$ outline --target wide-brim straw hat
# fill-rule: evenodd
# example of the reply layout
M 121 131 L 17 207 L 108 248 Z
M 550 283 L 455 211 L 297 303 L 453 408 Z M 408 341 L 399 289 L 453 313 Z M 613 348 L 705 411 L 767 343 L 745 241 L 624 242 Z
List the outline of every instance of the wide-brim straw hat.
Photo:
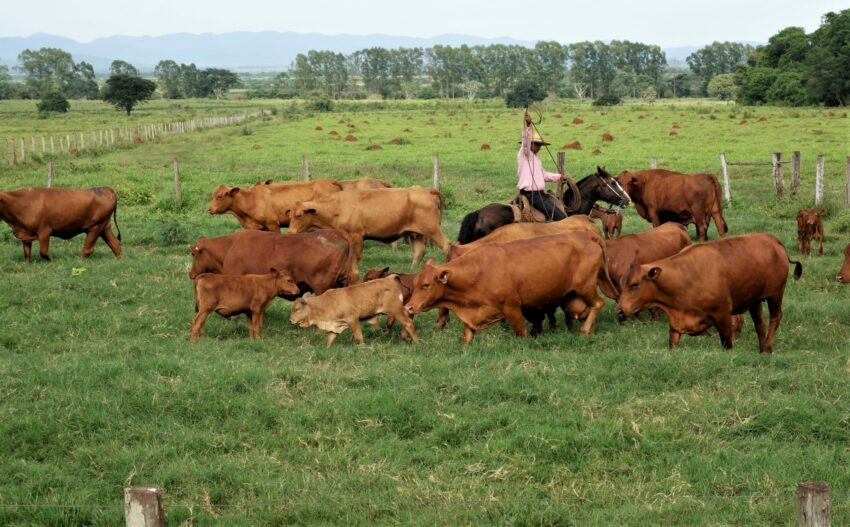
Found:
M 551 145 L 551 143 L 545 142 L 537 131 L 533 131 L 531 139 L 531 143 L 537 143 L 546 146 Z M 518 143 L 521 144 L 522 140 Z

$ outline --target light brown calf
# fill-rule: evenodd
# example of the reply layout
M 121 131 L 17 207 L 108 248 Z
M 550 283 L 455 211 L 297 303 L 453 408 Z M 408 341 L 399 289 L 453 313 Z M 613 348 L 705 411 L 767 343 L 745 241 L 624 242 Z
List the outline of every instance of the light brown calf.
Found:
M 206 318 L 213 311 L 227 318 L 243 313 L 247 315 L 249 335 L 253 338 L 259 338 L 264 319 L 264 314 L 268 306 L 277 295 L 298 294 L 298 288 L 290 274 L 284 271 L 275 271 L 264 275 L 226 275 L 207 273 L 197 276 L 194 283 L 196 314 L 192 322 L 191 337 L 192 342 L 203 335 L 203 329 Z
M 312 326 L 328 332 L 326 347 L 330 347 L 338 335 L 350 327 L 358 344 L 364 343 L 360 321 L 365 320 L 377 327 L 377 315 L 385 314 L 399 320 L 403 327 L 402 338 L 418 342 L 413 321 L 405 311 L 403 303 L 403 289 L 397 277 L 393 276 L 370 281 L 344 288 L 332 289 L 318 296 L 304 296 L 293 302 L 290 322 L 304 328 Z
M 622 230 L 622 226 L 623 216 L 618 210 L 609 210 L 595 207 L 591 210 L 590 217 L 596 219 L 600 219 L 605 239 L 612 239 L 619 238 Z
M 824 229 L 821 217 L 827 213 L 826 209 L 813 209 L 801 209 L 797 215 L 797 246 L 799 255 L 805 252 L 806 256 L 811 254 L 811 244 L 812 240 L 818 240 L 819 244 L 819 255 L 823 256 L 823 251 Z

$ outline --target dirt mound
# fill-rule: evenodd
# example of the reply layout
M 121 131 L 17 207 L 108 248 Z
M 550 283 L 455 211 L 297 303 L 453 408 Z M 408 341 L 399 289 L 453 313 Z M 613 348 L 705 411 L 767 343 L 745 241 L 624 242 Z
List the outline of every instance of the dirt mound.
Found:
M 577 117 L 572 120 L 572 123 L 577 125 L 585 123 L 584 122 L 581 118 Z
M 373 150 L 371 151 L 383 150 L 382 146 L 378 144 L 375 144 L 368 146 L 366 150 Z
M 317 126 L 313 129 L 317 131 L 321 131 L 324 129 L 320 126 Z
M 758 122 L 766 122 L 767 120 L 768 119 L 764 116 L 763 116 L 758 119 Z
M 406 128 L 402 131 L 405 132 L 411 133 L 413 131 L 409 128 Z
M 347 121 L 343 119 L 340 119 L 338 122 L 338 124 L 345 124 Z
M 569 127 L 569 124 L 567 123 L 565 123 L 561 126 L 564 127 Z
M 68 153 L 71 155 L 77 155 L 79 152 L 78 148 L 72 147 L 68 149 Z
M 673 130 L 674 129 L 678 129 L 682 127 L 676 122 L 674 122 L 672 125 Z
M 739 122 L 740 125 L 744 125 L 748 123 L 748 120 L 746 119 L 744 119 Z
M 610 134 L 606 132 L 602 134 L 601 139 L 604 142 L 610 142 L 614 141 L 614 137 Z
M 556 113 L 553 117 L 557 119 L 561 119 L 563 117 L 562 114 L 558 113 Z
M 358 138 L 353 135 L 349 134 L 344 139 L 344 141 L 349 142 L 353 142 L 358 140 Z
M 675 131 L 671 131 L 669 134 L 669 136 L 676 136 L 679 134 Z
M 390 141 L 390 144 L 394 144 L 396 145 L 400 144 L 400 140 L 397 138 L 395 138 Z
M 639 115 L 638 118 L 640 120 L 644 119 L 646 117 L 643 115 Z
M 486 143 L 485 143 L 481 145 L 480 150 L 490 150 L 491 148 L 490 144 Z
M 597 155 L 602 154 L 602 153 L 601 149 L 597 148 L 595 148 L 592 152 L 592 154 Z
M 368 120 L 365 120 L 361 122 L 364 124 L 370 124 Z
M 575 141 L 569 144 L 565 144 L 562 148 L 562 150 L 572 149 L 573 150 L 581 150 L 582 146 L 579 141 Z
M 257 150 L 261 148 L 262 147 L 258 144 L 253 144 L 252 147 L 252 149 Z
M 336 136 L 340 135 L 339 134 L 336 130 L 331 130 L 329 133 L 329 135 Z
M 346 125 L 348 126 L 347 127 L 351 129 L 355 129 L 356 127 L 356 125 L 350 123 Z

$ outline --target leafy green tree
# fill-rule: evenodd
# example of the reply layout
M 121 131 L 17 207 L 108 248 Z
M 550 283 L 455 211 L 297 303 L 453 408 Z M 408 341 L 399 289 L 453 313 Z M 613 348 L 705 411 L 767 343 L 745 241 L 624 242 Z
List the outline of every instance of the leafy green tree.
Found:
M 732 73 L 723 74 L 717 75 L 710 80 L 707 89 L 707 95 L 710 97 L 714 97 L 723 100 L 735 100 L 737 87 L 736 86 L 734 76 Z
M 0 65 L 0 100 L 12 98 L 13 93 L 14 95 L 14 90 L 11 83 L 11 77 L 9 73 L 8 67 L 4 65 Z
M 239 77 L 233 72 L 225 69 L 215 68 L 208 68 L 201 71 L 202 85 L 203 87 L 201 96 L 205 96 L 214 95 L 216 99 L 222 98 L 230 89 L 239 85 L 240 81 Z
M 292 80 L 293 86 L 297 93 L 304 95 L 318 88 L 318 81 L 317 76 L 308 59 L 307 55 L 302 54 L 298 54 L 290 68 L 289 73 Z
M 93 67 L 94 66 L 82 60 L 79 64 L 75 64 L 72 76 L 69 78 L 65 88 L 65 94 L 68 98 L 75 99 L 84 99 L 95 100 L 99 98 L 99 89 Z
M 121 60 L 113 60 L 110 66 L 110 74 L 112 75 L 121 74 L 133 76 L 139 76 L 139 71 L 133 65 Z
M 831 106 L 839 105 L 846 106 L 850 101 L 850 9 L 846 9 L 838 13 L 831 12 L 824 15 L 821 26 L 811 35 L 811 49 L 807 52 L 804 64 L 806 83 L 813 99 Z
M 687 57 L 686 61 L 693 73 L 703 81 L 702 92 L 706 93 L 708 82 L 717 75 L 733 72 L 735 64 L 746 64 L 750 55 L 754 50 L 752 46 L 735 42 L 716 42 L 701 48 Z
M 35 51 L 27 49 L 21 52 L 18 57 L 19 64 L 18 68 L 24 76 L 25 94 L 28 98 L 38 99 L 50 92 L 56 91 L 64 93 L 66 87 L 74 72 L 74 62 L 70 53 L 56 48 L 42 48 Z
M 549 93 L 559 93 L 566 77 L 566 66 L 568 54 L 568 48 L 555 41 L 539 41 L 535 45 L 532 55 L 532 59 L 529 64 L 531 74 L 540 86 Z
M 783 68 L 791 65 L 802 64 L 810 47 L 810 40 L 804 29 L 800 27 L 789 27 L 782 30 L 778 33 L 770 38 L 767 45 L 759 48 L 759 56 L 758 65 L 762 67 Z
M 808 104 L 810 101 L 809 91 L 806 87 L 802 71 L 798 69 L 790 69 L 785 71 L 781 71 L 765 94 L 767 102 L 772 104 L 796 106 L 802 106 Z
M 764 67 L 753 67 L 747 69 L 743 76 L 743 81 L 739 87 L 739 92 L 740 100 L 745 104 L 757 104 L 767 102 L 767 93 L 777 78 L 779 73 L 777 69 Z
M 37 105 L 39 113 L 65 113 L 70 109 L 70 104 L 63 94 L 57 91 L 45 93 L 42 99 Z
M 527 107 L 532 103 L 541 101 L 545 98 L 547 94 L 543 88 L 532 79 L 525 79 L 517 82 L 511 91 L 509 91 L 505 99 L 507 108 L 522 108 Z
M 180 67 L 174 60 L 161 60 L 155 67 L 154 71 L 159 87 L 162 92 L 164 98 L 169 99 L 180 99 L 183 95 L 181 88 L 181 74 Z
M 107 80 L 102 93 L 103 100 L 113 105 L 118 109 L 124 110 L 128 116 L 136 105 L 149 100 L 157 88 L 154 82 L 135 76 L 124 74 L 113 74 Z

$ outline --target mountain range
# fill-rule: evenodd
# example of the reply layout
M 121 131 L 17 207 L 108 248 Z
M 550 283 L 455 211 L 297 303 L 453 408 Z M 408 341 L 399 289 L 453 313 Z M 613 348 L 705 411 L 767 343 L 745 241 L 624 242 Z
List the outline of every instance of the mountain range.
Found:
M 26 37 L 0 37 L 0 64 L 15 66 L 20 52 L 26 49 L 35 50 L 44 47 L 54 47 L 70 52 L 76 61 L 87 61 L 100 73 L 107 72 L 112 61 L 118 59 L 131 63 L 143 72 L 150 72 L 160 60 L 170 59 L 180 63 L 193 63 L 200 68 L 221 67 L 243 72 L 256 71 L 278 71 L 287 69 L 298 53 L 305 53 L 310 50 L 327 50 L 347 54 L 370 47 L 396 48 L 401 47 L 431 47 L 435 45 L 470 45 L 511 44 L 533 47 L 535 42 L 507 38 L 487 38 L 458 34 L 446 34 L 428 38 L 394 36 L 382 34 L 360 35 L 326 35 L 322 33 L 268 32 L 234 32 L 218 34 L 206 33 L 199 34 L 179 33 L 156 36 L 115 36 L 100 38 L 84 43 L 60 36 L 48 34 L 36 34 Z M 684 46 L 664 49 L 669 64 L 683 64 L 688 55 L 697 50 L 699 46 Z

